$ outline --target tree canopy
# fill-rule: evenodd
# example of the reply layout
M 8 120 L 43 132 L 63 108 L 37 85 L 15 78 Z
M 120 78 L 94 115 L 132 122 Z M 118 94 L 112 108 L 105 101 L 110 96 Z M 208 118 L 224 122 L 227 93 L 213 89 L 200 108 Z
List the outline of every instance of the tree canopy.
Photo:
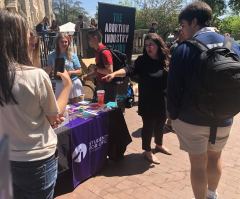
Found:
M 201 0 L 205 2 L 212 8 L 214 17 L 216 17 L 220 16 L 224 14 L 226 10 L 226 5 L 227 7 L 225 0 Z
M 229 0 L 229 6 L 235 14 L 239 14 L 240 12 L 240 1 L 238 0 Z
M 74 22 L 77 20 L 78 15 L 82 14 L 84 16 L 88 19 L 87 17 L 88 13 L 87 12 L 82 6 L 82 1 L 78 0 L 53 0 L 53 10 L 57 20 L 60 23 L 58 24 L 63 24 L 69 22 L 69 21 Z
M 213 12 L 212 23 L 213 26 L 219 26 L 220 21 L 219 17 L 223 15 L 226 11 L 227 5 L 225 1 L 226 0 L 201 0 L 207 3 L 212 9 Z
M 119 4 L 122 5 L 136 7 L 136 19 L 135 23 L 136 29 L 149 29 L 152 22 L 158 22 L 158 32 L 161 36 L 165 38 L 170 33 L 178 26 L 178 16 L 182 7 L 186 4 L 186 0 L 123 0 L 119 0 Z M 240 16 L 233 16 L 227 17 L 221 20 L 218 18 L 226 13 L 227 4 L 235 14 L 240 14 L 240 0 L 202 0 L 210 5 L 213 10 L 213 25 L 219 28 L 223 32 L 229 32 L 234 37 L 239 38 L 238 32 L 240 29 Z M 62 24 L 70 21 L 75 22 L 79 14 L 82 14 L 88 21 L 88 14 L 86 10 L 82 7 L 82 0 L 53 0 L 53 9 L 59 24 Z
M 230 33 L 231 37 L 232 37 L 236 40 L 240 40 L 240 16 L 230 16 L 225 18 L 221 21 L 221 22 L 219 26 L 220 31 L 224 34 L 225 33 Z
M 137 7 L 136 20 L 136 29 L 145 28 L 149 28 L 152 22 L 157 22 L 158 24 L 158 33 L 164 38 L 178 26 L 178 15 L 182 6 L 182 0 L 148 0 L 149 1 L 143 0 L 134 0 L 135 6 Z

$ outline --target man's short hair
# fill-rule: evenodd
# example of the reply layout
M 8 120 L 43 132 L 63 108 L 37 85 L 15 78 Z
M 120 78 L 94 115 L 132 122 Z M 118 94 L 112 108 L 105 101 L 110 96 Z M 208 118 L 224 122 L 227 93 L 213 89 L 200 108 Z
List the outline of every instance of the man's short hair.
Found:
M 96 36 L 97 37 L 99 42 L 103 41 L 102 40 L 102 35 L 101 31 L 97 29 L 92 29 L 94 30 L 89 30 L 87 36 L 88 34 L 88 38 L 91 37 L 95 37 Z
M 197 1 L 190 4 L 182 10 L 179 16 L 179 22 L 183 21 L 181 20 L 185 20 L 190 24 L 193 20 L 195 17 L 197 20 L 198 25 L 205 27 L 205 26 L 209 26 L 212 18 L 212 10 L 210 6 L 206 3 L 202 1 Z
M 78 19 L 83 19 L 83 15 L 81 13 L 79 16 L 78 14 Z

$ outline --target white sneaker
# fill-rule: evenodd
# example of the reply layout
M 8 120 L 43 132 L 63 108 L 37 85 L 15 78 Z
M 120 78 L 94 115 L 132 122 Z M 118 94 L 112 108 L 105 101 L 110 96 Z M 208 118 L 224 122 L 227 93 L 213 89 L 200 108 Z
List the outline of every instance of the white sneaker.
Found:
M 207 193 L 207 198 L 205 199 L 220 199 L 218 197 L 218 193 L 216 192 L 210 191 L 212 190 L 208 190 Z M 196 198 L 191 198 L 194 199 Z
M 218 195 L 217 191 L 214 192 L 210 190 L 208 190 L 207 193 L 207 199 L 218 199 Z

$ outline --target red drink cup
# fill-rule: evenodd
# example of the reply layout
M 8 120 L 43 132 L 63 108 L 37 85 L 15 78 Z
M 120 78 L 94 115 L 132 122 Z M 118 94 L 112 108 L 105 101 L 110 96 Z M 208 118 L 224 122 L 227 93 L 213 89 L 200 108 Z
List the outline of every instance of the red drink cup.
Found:
M 98 103 L 99 107 L 100 106 L 104 105 L 104 99 L 105 91 L 103 90 L 99 90 L 97 91 Z

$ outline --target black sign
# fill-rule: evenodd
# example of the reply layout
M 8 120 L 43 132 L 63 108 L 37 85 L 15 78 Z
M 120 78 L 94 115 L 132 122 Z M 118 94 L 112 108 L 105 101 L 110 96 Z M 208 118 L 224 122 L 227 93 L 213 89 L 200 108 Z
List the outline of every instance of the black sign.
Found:
M 103 35 L 103 43 L 109 47 L 113 47 L 112 48 L 120 51 L 126 54 L 128 58 L 129 63 L 130 62 L 132 54 L 134 34 L 135 22 L 135 12 L 136 12 L 135 8 L 116 5 L 111 4 L 101 3 L 99 1 L 98 6 L 98 27 L 101 31 Z

